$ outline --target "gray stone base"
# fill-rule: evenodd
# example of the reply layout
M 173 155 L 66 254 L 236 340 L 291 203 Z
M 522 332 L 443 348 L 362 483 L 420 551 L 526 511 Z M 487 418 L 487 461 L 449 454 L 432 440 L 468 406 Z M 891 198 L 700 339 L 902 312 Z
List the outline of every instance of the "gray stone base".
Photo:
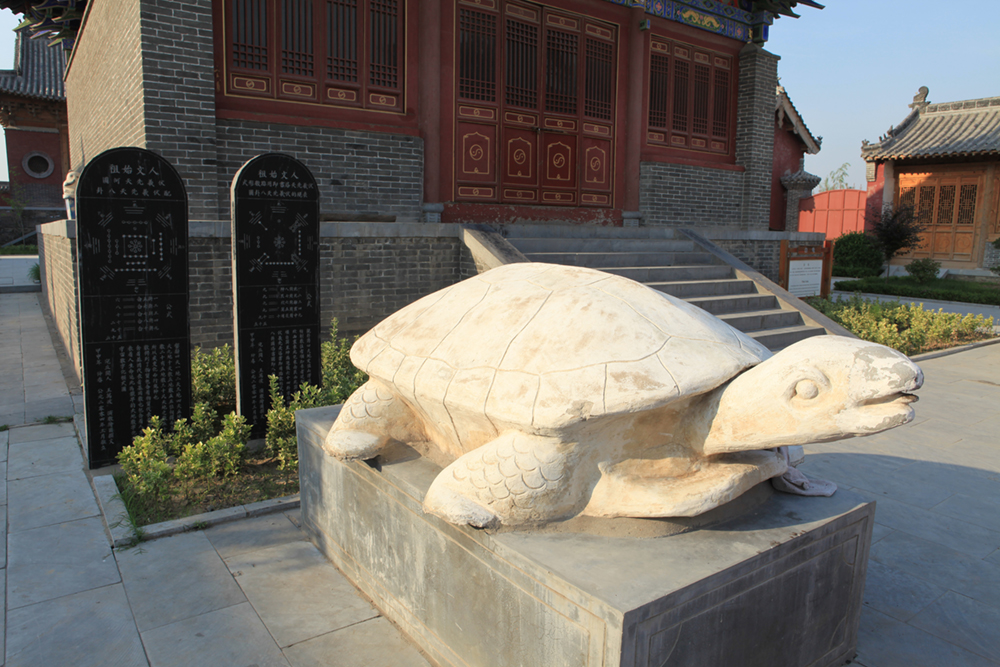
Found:
M 875 505 L 843 490 L 831 498 L 806 498 L 776 493 L 742 516 L 699 530 L 655 538 L 559 531 L 492 533 L 453 526 L 421 511 L 421 499 L 439 468 L 404 447 L 384 461 L 342 463 L 324 454 L 320 445 L 340 408 L 321 408 L 297 412 L 300 463 L 302 524 L 320 549 L 435 661 L 442 665 L 539 666 L 758 666 L 841 665 L 854 656 Z

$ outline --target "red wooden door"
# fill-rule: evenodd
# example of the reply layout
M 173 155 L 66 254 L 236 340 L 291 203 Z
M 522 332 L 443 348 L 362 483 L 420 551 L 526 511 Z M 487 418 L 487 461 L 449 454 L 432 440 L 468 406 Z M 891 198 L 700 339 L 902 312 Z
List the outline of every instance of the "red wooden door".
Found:
M 496 5 L 496 12 L 460 7 L 458 113 L 456 145 L 456 200 L 531 204 L 612 206 L 611 180 L 613 148 L 616 33 L 611 26 L 582 17 L 526 3 L 508 2 Z M 487 161 L 491 149 L 499 174 L 477 163 L 470 152 L 471 146 Z M 492 90 L 482 95 L 483 87 Z

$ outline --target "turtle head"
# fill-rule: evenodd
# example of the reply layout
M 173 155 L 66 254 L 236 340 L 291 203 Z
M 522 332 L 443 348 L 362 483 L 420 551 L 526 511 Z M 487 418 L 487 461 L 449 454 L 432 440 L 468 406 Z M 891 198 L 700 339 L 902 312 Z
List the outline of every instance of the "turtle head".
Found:
M 922 370 L 903 354 L 885 346 L 857 339 L 835 336 L 819 336 L 806 339 L 788 347 L 719 388 L 706 416 L 711 422 L 702 450 L 707 454 L 757 449 L 830 440 L 879 432 L 911 421 L 915 415 L 910 404 L 917 400 L 911 393 L 923 384 Z

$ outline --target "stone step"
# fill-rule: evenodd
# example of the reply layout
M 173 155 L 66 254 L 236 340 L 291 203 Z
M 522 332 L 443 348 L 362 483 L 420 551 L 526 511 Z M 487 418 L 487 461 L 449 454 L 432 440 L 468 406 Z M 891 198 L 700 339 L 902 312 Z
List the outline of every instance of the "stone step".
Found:
M 541 238 L 582 239 L 605 238 L 623 239 L 627 238 L 646 239 L 662 239 L 687 238 L 676 234 L 674 228 L 662 227 L 628 228 L 608 226 L 569 224 L 543 225 L 521 224 L 507 224 L 498 226 L 498 231 L 508 239 L 527 238 L 537 237 Z
M 769 309 L 771 310 L 750 311 L 718 315 L 721 319 L 731 326 L 745 333 L 766 330 L 784 329 L 804 325 L 800 312 L 793 310 Z
M 689 298 L 688 302 L 701 308 L 712 314 L 719 316 L 726 314 L 732 314 L 752 311 L 773 310 L 778 308 L 778 302 L 775 296 L 768 294 L 754 294 L 716 296 Z
M 688 264 L 679 266 L 647 266 L 641 267 L 598 266 L 593 268 L 648 284 L 674 282 L 693 280 L 702 281 L 721 279 L 732 279 L 735 275 L 733 270 L 730 266 L 723 264 Z
M 623 252 L 695 252 L 695 245 L 692 241 L 676 239 L 594 238 L 508 238 L 508 241 L 524 254 L 539 253 L 590 252 L 594 253 Z
M 666 265 L 707 264 L 712 263 L 713 257 L 710 253 L 696 252 L 620 252 L 616 253 L 600 252 L 545 252 L 543 253 L 525 253 L 526 258 L 534 262 L 542 262 L 592 268 L 609 267 L 660 266 Z
M 707 296 L 715 296 L 739 294 L 755 294 L 757 290 L 754 281 L 731 279 L 701 280 L 692 279 L 688 280 L 665 282 L 645 282 L 648 286 L 670 295 L 684 299 Z
M 801 340 L 814 336 L 825 335 L 826 331 L 822 327 L 804 325 L 773 329 L 745 332 L 774 353 Z

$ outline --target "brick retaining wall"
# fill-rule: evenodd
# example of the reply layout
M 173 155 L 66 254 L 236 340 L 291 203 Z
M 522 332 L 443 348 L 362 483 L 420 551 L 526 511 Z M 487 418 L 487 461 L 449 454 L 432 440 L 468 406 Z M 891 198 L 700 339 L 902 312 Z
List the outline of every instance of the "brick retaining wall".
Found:
M 67 233 L 65 220 L 38 227 L 42 231 L 38 235 L 39 261 L 42 290 L 42 302 L 53 319 L 60 339 L 76 371 L 78 381 L 82 378 L 82 360 L 79 335 L 78 314 L 78 296 L 76 278 L 76 253 L 75 230 L 71 229 Z

